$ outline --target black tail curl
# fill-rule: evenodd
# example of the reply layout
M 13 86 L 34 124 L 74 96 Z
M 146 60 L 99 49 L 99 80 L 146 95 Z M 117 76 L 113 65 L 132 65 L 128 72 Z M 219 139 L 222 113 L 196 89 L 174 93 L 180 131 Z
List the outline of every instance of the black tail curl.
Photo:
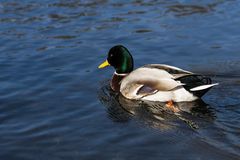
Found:
M 184 84 L 186 84 L 182 86 L 188 91 L 192 93 L 196 96 L 198 97 L 202 97 L 210 88 L 204 89 L 205 90 L 191 91 L 190 89 L 200 86 L 205 85 L 212 84 L 212 80 L 208 77 L 200 75 L 187 75 L 176 79 L 174 80 L 177 80 Z

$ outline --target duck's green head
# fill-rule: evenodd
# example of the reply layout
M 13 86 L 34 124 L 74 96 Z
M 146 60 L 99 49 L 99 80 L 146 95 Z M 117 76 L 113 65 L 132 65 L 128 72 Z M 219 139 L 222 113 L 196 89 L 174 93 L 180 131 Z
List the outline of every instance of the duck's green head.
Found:
M 113 47 L 109 50 L 107 60 L 97 67 L 99 68 L 103 68 L 110 65 L 111 66 L 113 66 L 118 74 L 126 73 L 130 73 L 133 69 L 133 60 L 132 56 L 126 47 L 125 47 L 121 45 L 118 45 Z

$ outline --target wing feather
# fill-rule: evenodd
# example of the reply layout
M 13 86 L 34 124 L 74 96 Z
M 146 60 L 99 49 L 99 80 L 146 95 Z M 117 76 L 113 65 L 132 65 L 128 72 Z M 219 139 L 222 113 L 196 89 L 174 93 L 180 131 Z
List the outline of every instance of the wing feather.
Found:
M 175 81 L 173 76 L 164 70 L 162 70 L 154 68 L 139 68 L 130 73 L 129 75 L 122 80 L 120 88 L 120 91 L 124 96 L 129 97 L 134 97 L 138 96 L 138 92 L 143 86 L 146 87 L 151 88 L 152 91 L 169 91 L 175 89 L 175 88 L 184 85 L 179 81 Z
M 193 73 L 179 68 L 177 67 L 164 64 L 148 64 L 142 67 L 150 68 L 154 68 L 164 70 L 169 73 L 172 74 L 193 74 Z

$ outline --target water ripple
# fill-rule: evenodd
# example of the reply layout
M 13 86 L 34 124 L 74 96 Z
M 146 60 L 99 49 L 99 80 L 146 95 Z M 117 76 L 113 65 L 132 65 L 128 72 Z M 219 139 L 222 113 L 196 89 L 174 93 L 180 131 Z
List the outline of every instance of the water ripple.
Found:
M 132 1 L 92 0 L 87 1 L 73 0 L 65 1 L 61 0 L 53 1 L 45 0 L 39 1 L 18 0 L 0 1 L 0 73 L 0 144 L 1 148 L 0 159 L 36 159 L 36 154 L 39 159 L 110 159 L 171 159 L 217 159 L 239 159 L 239 128 L 240 124 L 239 95 L 240 76 L 239 59 L 239 9 L 240 3 L 236 1 L 227 1 L 203 0 L 198 2 L 178 0 L 136 0 Z M 117 44 L 122 44 L 129 48 L 134 58 L 136 67 L 151 63 L 165 63 L 210 76 L 214 81 L 220 84 L 208 92 L 201 103 L 183 104 L 177 106 L 183 111 L 179 114 L 175 114 L 165 109 L 163 104 L 139 103 L 128 101 L 110 90 L 108 79 L 112 76 L 113 69 L 98 70 L 97 66 L 105 59 L 109 48 Z

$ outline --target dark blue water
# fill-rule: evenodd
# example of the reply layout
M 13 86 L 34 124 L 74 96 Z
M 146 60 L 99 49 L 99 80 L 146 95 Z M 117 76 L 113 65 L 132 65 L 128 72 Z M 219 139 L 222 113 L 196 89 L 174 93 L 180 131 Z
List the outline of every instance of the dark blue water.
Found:
M 134 1 L 96 0 L 83 1 L 79 0 L 43 0 L 39 1 L 27 0 L 0 0 L 0 123 L 0 159 L 6 160 L 25 159 L 49 159 L 53 160 L 66 159 L 112 159 L 117 160 L 132 159 L 239 159 L 240 153 L 240 49 L 239 43 L 240 39 L 240 2 L 236 0 L 227 1 L 219 0 L 204 0 L 198 1 L 176 0 L 138 0 Z M 214 88 L 198 104 L 183 104 L 179 106 L 183 111 L 179 114 L 175 114 L 162 110 L 161 105 L 133 103 L 126 100 L 111 92 L 108 83 L 114 69 L 98 70 L 97 66 L 104 60 L 109 49 L 115 44 L 124 44 L 133 55 L 136 67 L 149 63 L 164 63 L 177 66 L 191 71 L 208 75 L 221 85 Z

